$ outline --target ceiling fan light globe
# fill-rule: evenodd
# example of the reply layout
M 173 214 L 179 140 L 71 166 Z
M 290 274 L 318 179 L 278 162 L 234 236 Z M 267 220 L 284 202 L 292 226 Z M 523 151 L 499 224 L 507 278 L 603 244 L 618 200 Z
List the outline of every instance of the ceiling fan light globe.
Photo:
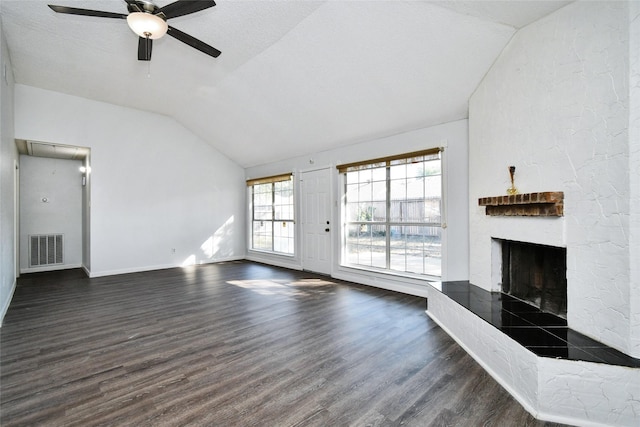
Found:
M 155 15 L 143 12 L 132 12 L 127 17 L 127 22 L 131 30 L 139 36 L 144 38 L 147 37 L 150 39 L 158 39 L 165 35 L 168 29 L 168 25 L 165 20 Z

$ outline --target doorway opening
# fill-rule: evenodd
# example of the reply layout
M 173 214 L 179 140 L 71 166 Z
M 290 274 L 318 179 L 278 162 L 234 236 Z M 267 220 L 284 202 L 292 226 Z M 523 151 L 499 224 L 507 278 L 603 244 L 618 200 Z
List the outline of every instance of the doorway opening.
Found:
M 83 268 L 89 275 L 90 269 L 90 195 L 91 183 L 90 149 L 86 147 L 73 146 L 40 141 L 16 140 L 19 155 L 19 183 L 16 194 L 17 232 L 16 258 L 18 262 L 19 272 L 25 273 L 76 268 Z

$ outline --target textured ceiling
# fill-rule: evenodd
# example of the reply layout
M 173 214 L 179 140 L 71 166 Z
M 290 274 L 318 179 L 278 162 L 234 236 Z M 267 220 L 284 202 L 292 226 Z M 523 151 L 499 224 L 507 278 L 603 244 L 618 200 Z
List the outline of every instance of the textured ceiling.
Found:
M 124 20 L 57 14 L 47 8 L 47 3 L 115 12 L 126 13 L 126 3 L 121 0 L 1 0 L 0 11 L 17 83 L 169 115 L 244 168 L 467 117 L 467 99 L 517 29 L 550 13 L 570 1 L 386 1 L 218 0 L 217 6 L 198 13 L 169 20 L 169 24 L 223 51 L 216 60 L 168 36 L 155 41 L 151 63 L 137 60 L 137 36 L 129 30 Z M 156 5 L 163 6 L 172 1 L 156 0 Z

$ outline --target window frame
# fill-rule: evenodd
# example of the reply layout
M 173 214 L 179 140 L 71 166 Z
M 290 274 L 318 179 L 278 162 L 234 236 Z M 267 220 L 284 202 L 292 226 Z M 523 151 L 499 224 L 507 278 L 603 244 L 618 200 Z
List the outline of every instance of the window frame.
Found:
M 250 202 L 249 223 L 250 221 L 249 242 L 249 250 L 259 252 L 285 256 L 295 256 L 296 250 L 295 207 L 295 193 L 293 173 L 279 175 L 247 180 L 246 183 L 249 193 Z M 256 186 L 262 186 L 269 184 L 271 187 L 271 200 L 269 205 L 259 205 L 262 206 L 270 206 L 270 218 L 256 218 Z M 276 185 L 290 180 L 290 197 L 291 203 L 288 203 L 290 215 L 288 218 L 278 218 L 278 212 L 283 213 L 277 208 L 284 205 L 275 203 L 277 194 Z M 256 247 L 256 240 L 255 225 L 257 221 L 270 223 L 270 249 L 265 247 Z M 276 225 L 281 223 L 290 230 L 290 236 L 286 238 L 292 250 L 286 251 L 276 250 L 277 237 L 276 232 Z
M 443 277 L 442 262 L 445 235 L 442 231 L 446 228 L 445 215 L 445 177 L 443 152 L 444 148 L 439 147 L 431 149 L 362 161 L 337 166 L 341 181 L 342 200 L 340 213 L 342 221 L 340 266 L 359 269 L 378 273 L 423 278 L 439 278 Z M 439 174 L 422 175 L 425 179 L 430 176 L 439 176 L 440 183 L 439 194 L 439 216 L 436 221 L 423 222 L 419 221 L 402 221 L 392 217 L 391 211 L 392 204 L 395 200 L 391 197 L 391 187 L 394 180 L 391 176 L 391 167 L 404 162 L 409 163 L 412 158 L 422 158 L 421 162 L 428 162 L 427 157 L 436 155 L 439 162 Z M 439 274 L 427 272 L 423 264 L 422 272 L 409 271 L 407 252 L 404 256 L 404 271 L 393 267 L 392 229 L 401 227 L 435 227 L 439 229 L 436 234 L 440 240 L 439 258 L 440 256 Z M 371 219 L 356 221 L 349 218 L 351 212 L 349 205 L 347 173 L 369 169 L 384 169 L 385 173 L 384 181 L 374 179 L 370 183 L 385 182 L 385 215 L 384 220 L 373 221 L 373 213 Z M 384 247 L 385 255 L 384 266 L 374 264 L 373 257 L 370 264 L 363 264 L 351 262 L 348 257 L 349 237 L 353 226 L 359 227 L 368 226 L 380 226 L 385 234 Z M 375 199 L 365 202 L 370 205 L 381 202 Z M 398 200 L 401 202 L 411 202 L 412 198 Z M 423 200 L 429 200 L 423 192 Z M 426 254 L 427 250 L 423 247 L 422 251 Z M 403 248 L 408 252 L 408 246 Z M 363 185 L 359 181 L 357 185 Z M 369 246 L 373 249 L 373 243 Z

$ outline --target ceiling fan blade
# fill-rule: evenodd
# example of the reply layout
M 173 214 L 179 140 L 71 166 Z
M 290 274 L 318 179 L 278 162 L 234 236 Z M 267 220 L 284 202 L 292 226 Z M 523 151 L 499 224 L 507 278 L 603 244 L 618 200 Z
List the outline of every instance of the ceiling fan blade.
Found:
M 163 13 L 167 19 L 185 15 L 200 11 L 212 7 L 216 5 L 213 0 L 178 0 L 159 9 L 156 13 Z
M 138 60 L 145 61 L 150 61 L 151 59 L 152 48 L 153 44 L 153 40 L 148 38 L 139 37 L 138 50 Z
M 125 14 L 93 10 L 62 6 L 52 5 L 48 5 L 52 10 L 58 13 L 63 13 L 68 14 L 88 16 L 111 18 L 126 19 L 127 15 Z
M 188 45 L 206 54 L 216 58 L 221 54 L 221 51 L 181 31 L 169 26 L 168 29 L 167 34 Z

